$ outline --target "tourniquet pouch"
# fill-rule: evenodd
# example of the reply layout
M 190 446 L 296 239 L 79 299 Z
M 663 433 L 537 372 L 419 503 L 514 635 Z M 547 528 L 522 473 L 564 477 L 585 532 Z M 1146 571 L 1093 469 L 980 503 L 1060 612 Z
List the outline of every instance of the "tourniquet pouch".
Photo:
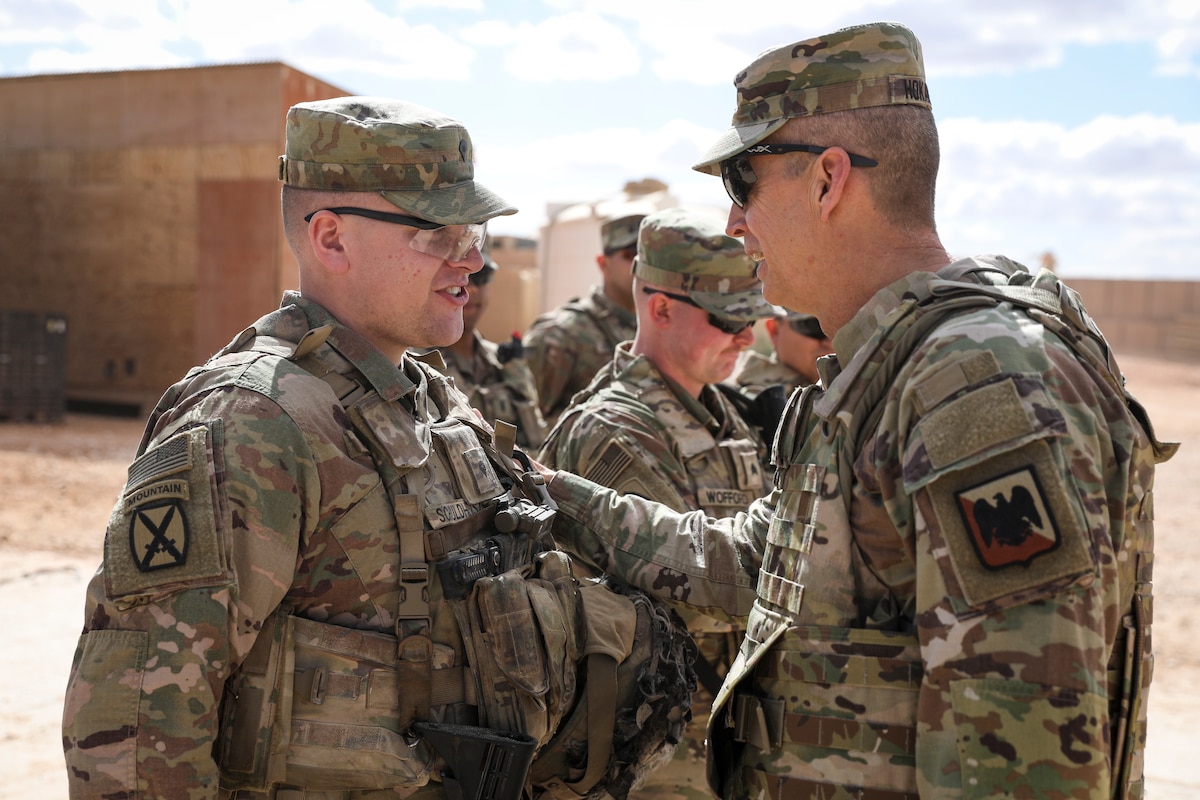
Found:
M 223 703 L 218 755 L 223 788 L 265 790 L 281 784 L 316 790 L 348 790 L 419 786 L 427 783 L 433 762 L 432 750 L 422 739 L 406 737 L 402 732 L 412 721 L 412 714 L 400 711 L 418 704 L 401 696 L 406 692 L 428 692 L 429 676 L 397 659 L 397 638 L 386 634 L 357 630 L 292 616 L 281 610 L 269 618 L 250 654 L 229 683 Z

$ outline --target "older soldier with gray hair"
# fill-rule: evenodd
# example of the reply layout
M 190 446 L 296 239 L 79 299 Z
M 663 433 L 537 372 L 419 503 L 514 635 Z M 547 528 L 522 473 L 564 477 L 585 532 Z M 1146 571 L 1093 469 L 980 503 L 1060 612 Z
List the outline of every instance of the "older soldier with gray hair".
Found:
M 737 76 L 734 123 L 695 168 L 722 177 L 732 202 L 727 228 L 757 260 L 768 301 L 818 316 L 836 351 L 820 361 L 822 384 L 793 395 L 774 445 L 775 489 L 745 514 L 720 520 L 675 514 L 560 472 L 549 488 L 560 504 L 556 535 L 619 577 L 697 607 L 749 614 L 747 636 L 713 707 L 709 733 L 709 786 L 722 797 L 1094 797 L 1140 797 L 1151 659 L 1149 651 L 1154 467 L 1176 449 L 1156 441 L 1146 413 L 1127 391 L 1111 352 L 1077 295 L 1050 272 L 1033 273 L 1001 255 L 954 259 L 942 246 L 933 222 L 938 142 L 918 39 L 903 25 L 875 22 L 765 51 Z
M 690 645 L 670 610 L 640 594 L 574 578 L 569 557 L 548 536 L 555 509 L 523 454 L 511 452 L 512 432 L 493 435 L 449 379 L 408 351 L 453 343 L 461 335 L 471 276 L 481 269 L 486 220 L 516 209 L 475 180 L 472 143 L 461 123 L 418 105 L 377 98 L 349 97 L 298 104 L 286 114 L 286 152 L 279 161 L 284 229 L 299 267 L 300 289 L 167 391 L 153 413 L 108 527 L 102 566 L 89 587 L 83 629 L 65 696 L 63 735 L 72 798 L 340 800 L 420 796 L 509 800 L 550 788 L 566 797 L 607 791 L 620 799 L 642 765 L 670 750 L 687 719 Z

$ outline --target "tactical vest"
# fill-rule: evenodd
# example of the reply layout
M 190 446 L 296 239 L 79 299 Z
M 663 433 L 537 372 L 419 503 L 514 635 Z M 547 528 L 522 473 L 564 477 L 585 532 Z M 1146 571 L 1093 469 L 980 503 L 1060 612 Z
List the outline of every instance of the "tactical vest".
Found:
M 860 440 L 878 426 L 888 388 L 917 345 L 952 315 L 1008 302 L 1021 308 L 1058 337 L 1110 384 L 1151 438 L 1157 460 L 1165 460 L 1174 449 L 1155 440 L 1145 412 L 1125 390 L 1100 333 L 1071 289 L 1058 283 L 1058 296 L 1030 285 L 1028 273 L 1012 275 L 997 269 L 977 274 L 943 272 L 922 291 L 905 297 L 907 308 L 887 342 L 894 347 L 882 361 L 856 376 L 866 384 L 848 415 L 823 419 L 813 411 L 824 390 L 814 385 L 794 395 L 774 447 L 780 496 L 767 536 L 758 593 L 742 648 L 714 705 L 710 727 L 709 784 L 718 796 L 794 798 L 813 796 L 902 800 L 918 798 L 915 763 L 917 696 L 924 674 L 914 626 L 862 562 L 847 506 L 850 492 L 830 493 L 830 488 L 851 486 Z M 1141 796 L 1146 700 L 1152 660 L 1148 652 L 1152 552 L 1137 553 L 1136 584 L 1108 670 L 1114 797 Z M 1127 520 L 1145 542 L 1149 517 Z M 816 584 L 803 579 L 815 571 L 821 578 Z
M 488 343 L 490 347 L 488 360 L 500 377 L 501 381 L 482 384 L 472 384 L 467 392 L 471 405 L 482 413 L 487 420 L 503 420 L 518 426 L 521 443 L 530 448 L 539 447 L 545 439 L 548 427 L 536 401 L 536 393 L 531 374 L 528 381 L 523 380 L 520 373 L 508 364 L 495 364 L 494 344 Z M 481 342 L 479 346 L 488 346 Z
M 519 743 L 533 763 L 525 791 L 570 800 L 607 791 L 620 799 L 639 769 L 673 747 L 689 715 L 692 655 L 681 622 L 664 606 L 636 593 L 575 579 L 567 553 L 557 549 L 549 533 L 555 507 L 536 472 L 517 469 L 511 454 L 500 452 L 443 375 L 419 365 L 413 408 L 381 398 L 354 366 L 325 343 L 329 326 L 308 331 L 298 344 L 245 331 L 225 352 L 247 350 L 289 359 L 331 387 L 352 425 L 349 434 L 374 462 L 395 513 L 399 593 L 394 633 L 355 630 L 300 617 L 283 607 L 269 618 L 252 651 L 227 682 L 216 751 L 224 797 L 301 797 L 308 792 L 390 789 L 403 797 L 436 778 L 450 797 L 472 796 L 472 781 L 485 780 L 475 769 L 453 769 L 455 753 L 437 744 L 446 731 L 488 729 Z M 511 770 L 504 754 L 493 760 L 500 781 Z

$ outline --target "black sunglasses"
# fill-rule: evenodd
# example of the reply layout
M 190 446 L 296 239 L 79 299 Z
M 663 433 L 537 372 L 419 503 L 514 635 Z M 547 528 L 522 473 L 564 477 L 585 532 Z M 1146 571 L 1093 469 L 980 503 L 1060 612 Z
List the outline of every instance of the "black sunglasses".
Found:
M 720 166 L 722 178 L 728 195 L 737 206 L 743 207 L 753 186 L 757 182 L 757 177 L 749 162 L 749 156 L 783 154 L 797 152 L 820 154 L 830 147 L 802 144 L 756 144 L 735 156 L 721 162 Z M 847 153 L 851 166 L 864 167 L 873 167 L 879 165 L 876 160 L 852 153 Z
M 375 220 L 398 224 L 425 230 L 431 230 L 445 226 L 442 224 L 410 216 L 356 207 L 330 207 L 332 208 L 319 209 L 310 213 L 303 218 L 305 222 L 309 222 L 314 215 L 320 211 L 328 211 L 340 215 L 355 215 Z
M 729 335 L 737 335 L 752 325 L 754 320 L 747 321 L 733 320 L 722 318 L 702 307 L 690 297 L 650 287 L 643 287 L 642 292 L 648 295 L 661 294 L 672 299 L 680 301 L 707 312 L 709 325 Z

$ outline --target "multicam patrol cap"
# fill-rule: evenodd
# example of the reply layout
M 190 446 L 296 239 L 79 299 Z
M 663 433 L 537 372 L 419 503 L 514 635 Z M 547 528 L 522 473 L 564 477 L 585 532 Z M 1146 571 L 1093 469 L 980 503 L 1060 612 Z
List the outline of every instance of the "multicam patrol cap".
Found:
M 773 316 L 774 308 L 763 298 L 761 281 L 755 275 L 756 262 L 746 254 L 741 241 L 725 234 L 725 217 L 715 211 L 692 208 L 672 208 L 650 214 L 641 222 L 638 238 L 638 253 L 632 270 L 636 277 L 654 286 L 685 293 L 700 307 L 723 318 L 745 321 Z
M 353 96 L 299 103 L 288 110 L 286 121 L 286 150 L 279 163 L 279 178 L 287 185 L 303 189 L 356 192 L 377 192 L 407 214 L 446 225 L 480 223 L 496 216 L 516 213 L 516 208 L 474 180 L 473 148 L 468 132 L 460 122 L 413 103 L 373 97 Z
M 603 254 L 609 255 L 637 243 L 640 223 L 645 218 L 645 214 L 631 214 L 609 219 L 602 223 L 600 231 Z
M 738 99 L 731 126 L 694 166 L 697 171 L 719 175 L 721 162 L 762 141 L 792 118 L 879 106 L 910 104 L 931 108 L 920 43 L 910 29 L 895 23 L 880 22 L 845 28 L 830 34 L 765 51 L 734 78 Z

